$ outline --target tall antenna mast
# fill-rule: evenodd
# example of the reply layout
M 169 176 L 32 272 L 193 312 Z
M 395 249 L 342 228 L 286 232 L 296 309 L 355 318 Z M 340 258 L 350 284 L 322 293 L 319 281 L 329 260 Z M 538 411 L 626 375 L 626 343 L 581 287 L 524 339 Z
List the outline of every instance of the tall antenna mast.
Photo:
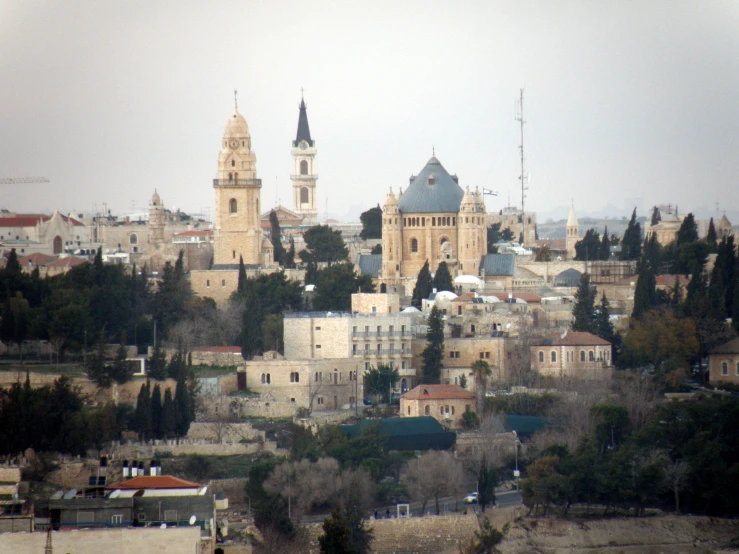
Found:
M 520 151 L 521 173 L 519 177 L 521 184 L 521 200 L 522 212 L 521 217 L 523 241 L 525 245 L 526 232 L 525 223 L 525 204 L 526 178 L 524 168 L 524 163 L 525 159 L 524 154 L 524 127 L 525 121 L 523 113 L 523 105 L 524 89 L 520 88 L 520 98 L 518 104 L 518 108 L 516 116 L 516 121 L 520 122 L 520 130 L 521 142 L 519 147 Z

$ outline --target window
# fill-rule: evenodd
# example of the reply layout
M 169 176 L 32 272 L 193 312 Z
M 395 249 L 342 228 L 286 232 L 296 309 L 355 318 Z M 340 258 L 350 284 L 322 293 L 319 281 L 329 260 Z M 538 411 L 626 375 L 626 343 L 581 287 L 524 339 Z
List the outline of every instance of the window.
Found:
M 739 362 L 737 362 L 736 365 L 736 375 L 739 376 Z
M 440 406 L 440 415 L 443 415 L 444 413 L 444 407 L 442 406 Z
M 430 408 L 427 404 L 424 409 L 424 414 L 426 415 L 430 415 Z
M 411 238 L 411 252 L 413 253 L 417 253 L 418 251 L 418 243 L 417 239 L 413 238 L 412 240 Z
M 225 287 L 226 285 L 226 280 L 224 279 L 222 279 L 222 287 Z
M 295 403 L 296 401 L 294 397 L 291 397 L 290 400 L 291 403 Z
M 293 383 L 299 383 L 300 379 L 299 378 L 299 373 L 297 372 L 291 372 L 290 375 L 290 382 Z
M 595 356 L 593 351 L 589 351 L 589 361 L 591 361 L 591 362 L 595 360 Z
M 210 286 L 210 280 L 206 280 L 206 287 L 209 288 Z
M 407 408 L 407 414 L 410 415 L 411 411 L 411 409 L 409 405 Z
M 307 160 L 301 160 L 300 165 L 300 175 L 308 175 L 308 164 Z
M 309 191 L 307 187 L 302 187 L 300 191 L 300 200 L 301 204 L 305 204 L 309 203 Z
M 123 519 L 123 515 L 121 514 L 116 514 L 111 516 L 111 523 L 115 525 L 119 525 L 122 524 Z
M 138 238 L 136 234 L 134 233 L 132 233 L 129 237 L 129 241 L 132 246 L 138 244 Z
M 232 258 L 235 259 L 235 254 L 236 254 L 235 250 L 232 250 Z
M 583 362 L 585 361 L 585 351 L 580 351 L 580 361 Z
M 725 361 L 721 363 L 721 373 L 723 376 L 727 376 L 728 374 L 728 362 Z
M 178 519 L 178 512 L 177 510 L 173 510 L 169 509 L 171 510 L 164 510 L 164 519 L 167 521 L 177 521 Z
M 261 375 L 261 383 L 264 384 L 266 383 L 266 376 L 263 372 Z
M 545 352 L 541 351 L 538 353 L 539 363 L 543 363 L 544 361 L 544 353 Z
M 323 405 L 324 403 L 324 399 L 322 397 L 318 397 L 317 400 L 317 404 L 319 405 Z
M 551 354 L 551 361 L 552 363 L 556 363 L 557 361 L 557 355 L 556 351 L 552 351 Z
M 317 350 L 321 349 L 321 345 L 318 344 L 315 346 L 316 350 Z
M 235 160 L 232 159 L 231 162 L 231 166 L 234 167 L 235 167 Z
M 143 521 L 147 521 L 146 513 L 144 512 L 140 512 L 137 517 L 138 521 L 142 522 Z
M 320 331 L 321 329 L 321 327 L 320 326 L 316 326 L 315 329 L 315 331 Z
M 53 240 L 53 254 L 61 254 L 62 252 L 62 239 L 60 236 L 56 236 Z M 15 238 L 18 239 L 18 237 Z
M 490 359 L 490 353 L 491 352 L 487 351 L 483 354 L 485 354 L 485 359 Z
M 451 414 L 454 415 L 455 415 L 455 407 L 453 406 L 451 406 Z
M 233 213 L 231 214 L 237 213 L 237 200 L 233 198 L 229 200 L 229 213 Z
M 353 355 L 356 355 L 358 353 L 358 349 L 356 344 L 353 344 L 352 351 Z

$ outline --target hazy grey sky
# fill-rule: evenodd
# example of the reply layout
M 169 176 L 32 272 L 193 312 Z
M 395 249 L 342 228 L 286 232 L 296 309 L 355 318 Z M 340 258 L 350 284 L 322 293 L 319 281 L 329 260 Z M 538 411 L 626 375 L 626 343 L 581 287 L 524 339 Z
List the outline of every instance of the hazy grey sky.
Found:
M 384 200 L 388 187 L 407 187 L 408 177 L 421 169 L 433 151 L 462 184 L 498 189 L 502 196 L 487 201 L 489 211 L 520 201 L 517 122 L 513 119 L 519 88 L 525 87 L 527 171 L 531 174 L 527 206 L 543 213 L 564 209 L 574 197 L 579 214 L 606 210 L 608 216 L 624 215 L 637 200 L 645 207 L 658 203 L 678 203 L 683 211 L 734 210 L 739 170 L 739 3 L 732 1 L 495 2 L 375 1 L 371 2 L 249 1 L 0 1 L 0 177 L 47 176 L 51 184 L 3 186 L 0 190 L 0 206 L 15 210 L 75 210 L 87 213 L 106 202 L 115 213 L 144 208 L 156 187 L 166 205 L 194 212 L 213 209 L 212 185 L 224 124 L 233 108 L 233 89 L 239 90 L 239 108 L 250 126 L 265 207 L 278 199 L 290 208 L 290 143 L 296 131 L 300 90 L 304 86 L 312 135 L 317 140 L 320 211 L 342 216 L 354 215 Z

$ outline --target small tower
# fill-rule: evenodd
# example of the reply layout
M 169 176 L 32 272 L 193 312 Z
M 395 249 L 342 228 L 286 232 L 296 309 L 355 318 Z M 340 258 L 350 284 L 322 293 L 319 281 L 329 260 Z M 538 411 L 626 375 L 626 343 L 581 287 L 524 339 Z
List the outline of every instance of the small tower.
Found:
M 164 237 L 165 217 L 164 208 L 160 197 L 155 189 L 149 208 L 149 243 L 155 246 L 164 243 Z
M 403 256 L 402 219 L 399 212 L 397 200 L 391 188 L 386 198 L 383 211 L 382 222 L 382 279 L 393 280 L 400 277 L 400 266 Z
M 575 212 L 574 206 L 574 202 L 572 202 L 566 226 L 566 246 L 567 254 L 569 259 L 574 259 L 576 255 L 575 245 L 579 240 L 579 226 Z
M 303 224 L 315 224 L 317 220 L 316 182 L 318 177 L 316 171 L 315 159 L 317 151 L 315 141 L 311 139 L 306 106 L 302 96 L 299 108 L 299 117 L 296 137 L 292 144 L 291 154 L 293 159 L 293 170 L 291 176 L 291 180 L 293 184 L 294 204 L 294 211 L 303 217 Z
M 215 265 L 227 265 L 238 264 L 241 256 L 247 265 L 260 265 L 262 261 L 262 234 L 260 216 L 260 204 L 261 180 L 256 178 L 256 157 L 251 148 L 251 138 L 247 122 L 235 106 L 234 112 L 227 120 L 222 140 L 222 149 L 219 155 L 217 178 L 212 183 L 215 191 L 214 260 Z

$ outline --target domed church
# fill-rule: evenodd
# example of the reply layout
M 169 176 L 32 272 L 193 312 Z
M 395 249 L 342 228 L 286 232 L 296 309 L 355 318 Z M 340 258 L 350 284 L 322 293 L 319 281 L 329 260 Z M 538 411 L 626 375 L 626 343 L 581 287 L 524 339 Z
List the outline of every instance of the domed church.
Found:
M 417 176 L 411 176 L 409 186 L 404 193 L 401 188 L 397 198 L 391 189 L 387 195 L 383 211 L 382 236 L 382 266 L 378 281 L 385 285 L 399 284 L 407 279 L 415 277 L 427 260 L 433 273 L 441 261 L 446 262 L 453 276 L 465 274 L 478 276 L 480 272 L 481 259 L 487 252 L 486 221 L 486 211 L 482 194 L 478 191 L 463 190 L 460 186 L 456 175 L 450 175 L 437 158 L 432 156 Z

